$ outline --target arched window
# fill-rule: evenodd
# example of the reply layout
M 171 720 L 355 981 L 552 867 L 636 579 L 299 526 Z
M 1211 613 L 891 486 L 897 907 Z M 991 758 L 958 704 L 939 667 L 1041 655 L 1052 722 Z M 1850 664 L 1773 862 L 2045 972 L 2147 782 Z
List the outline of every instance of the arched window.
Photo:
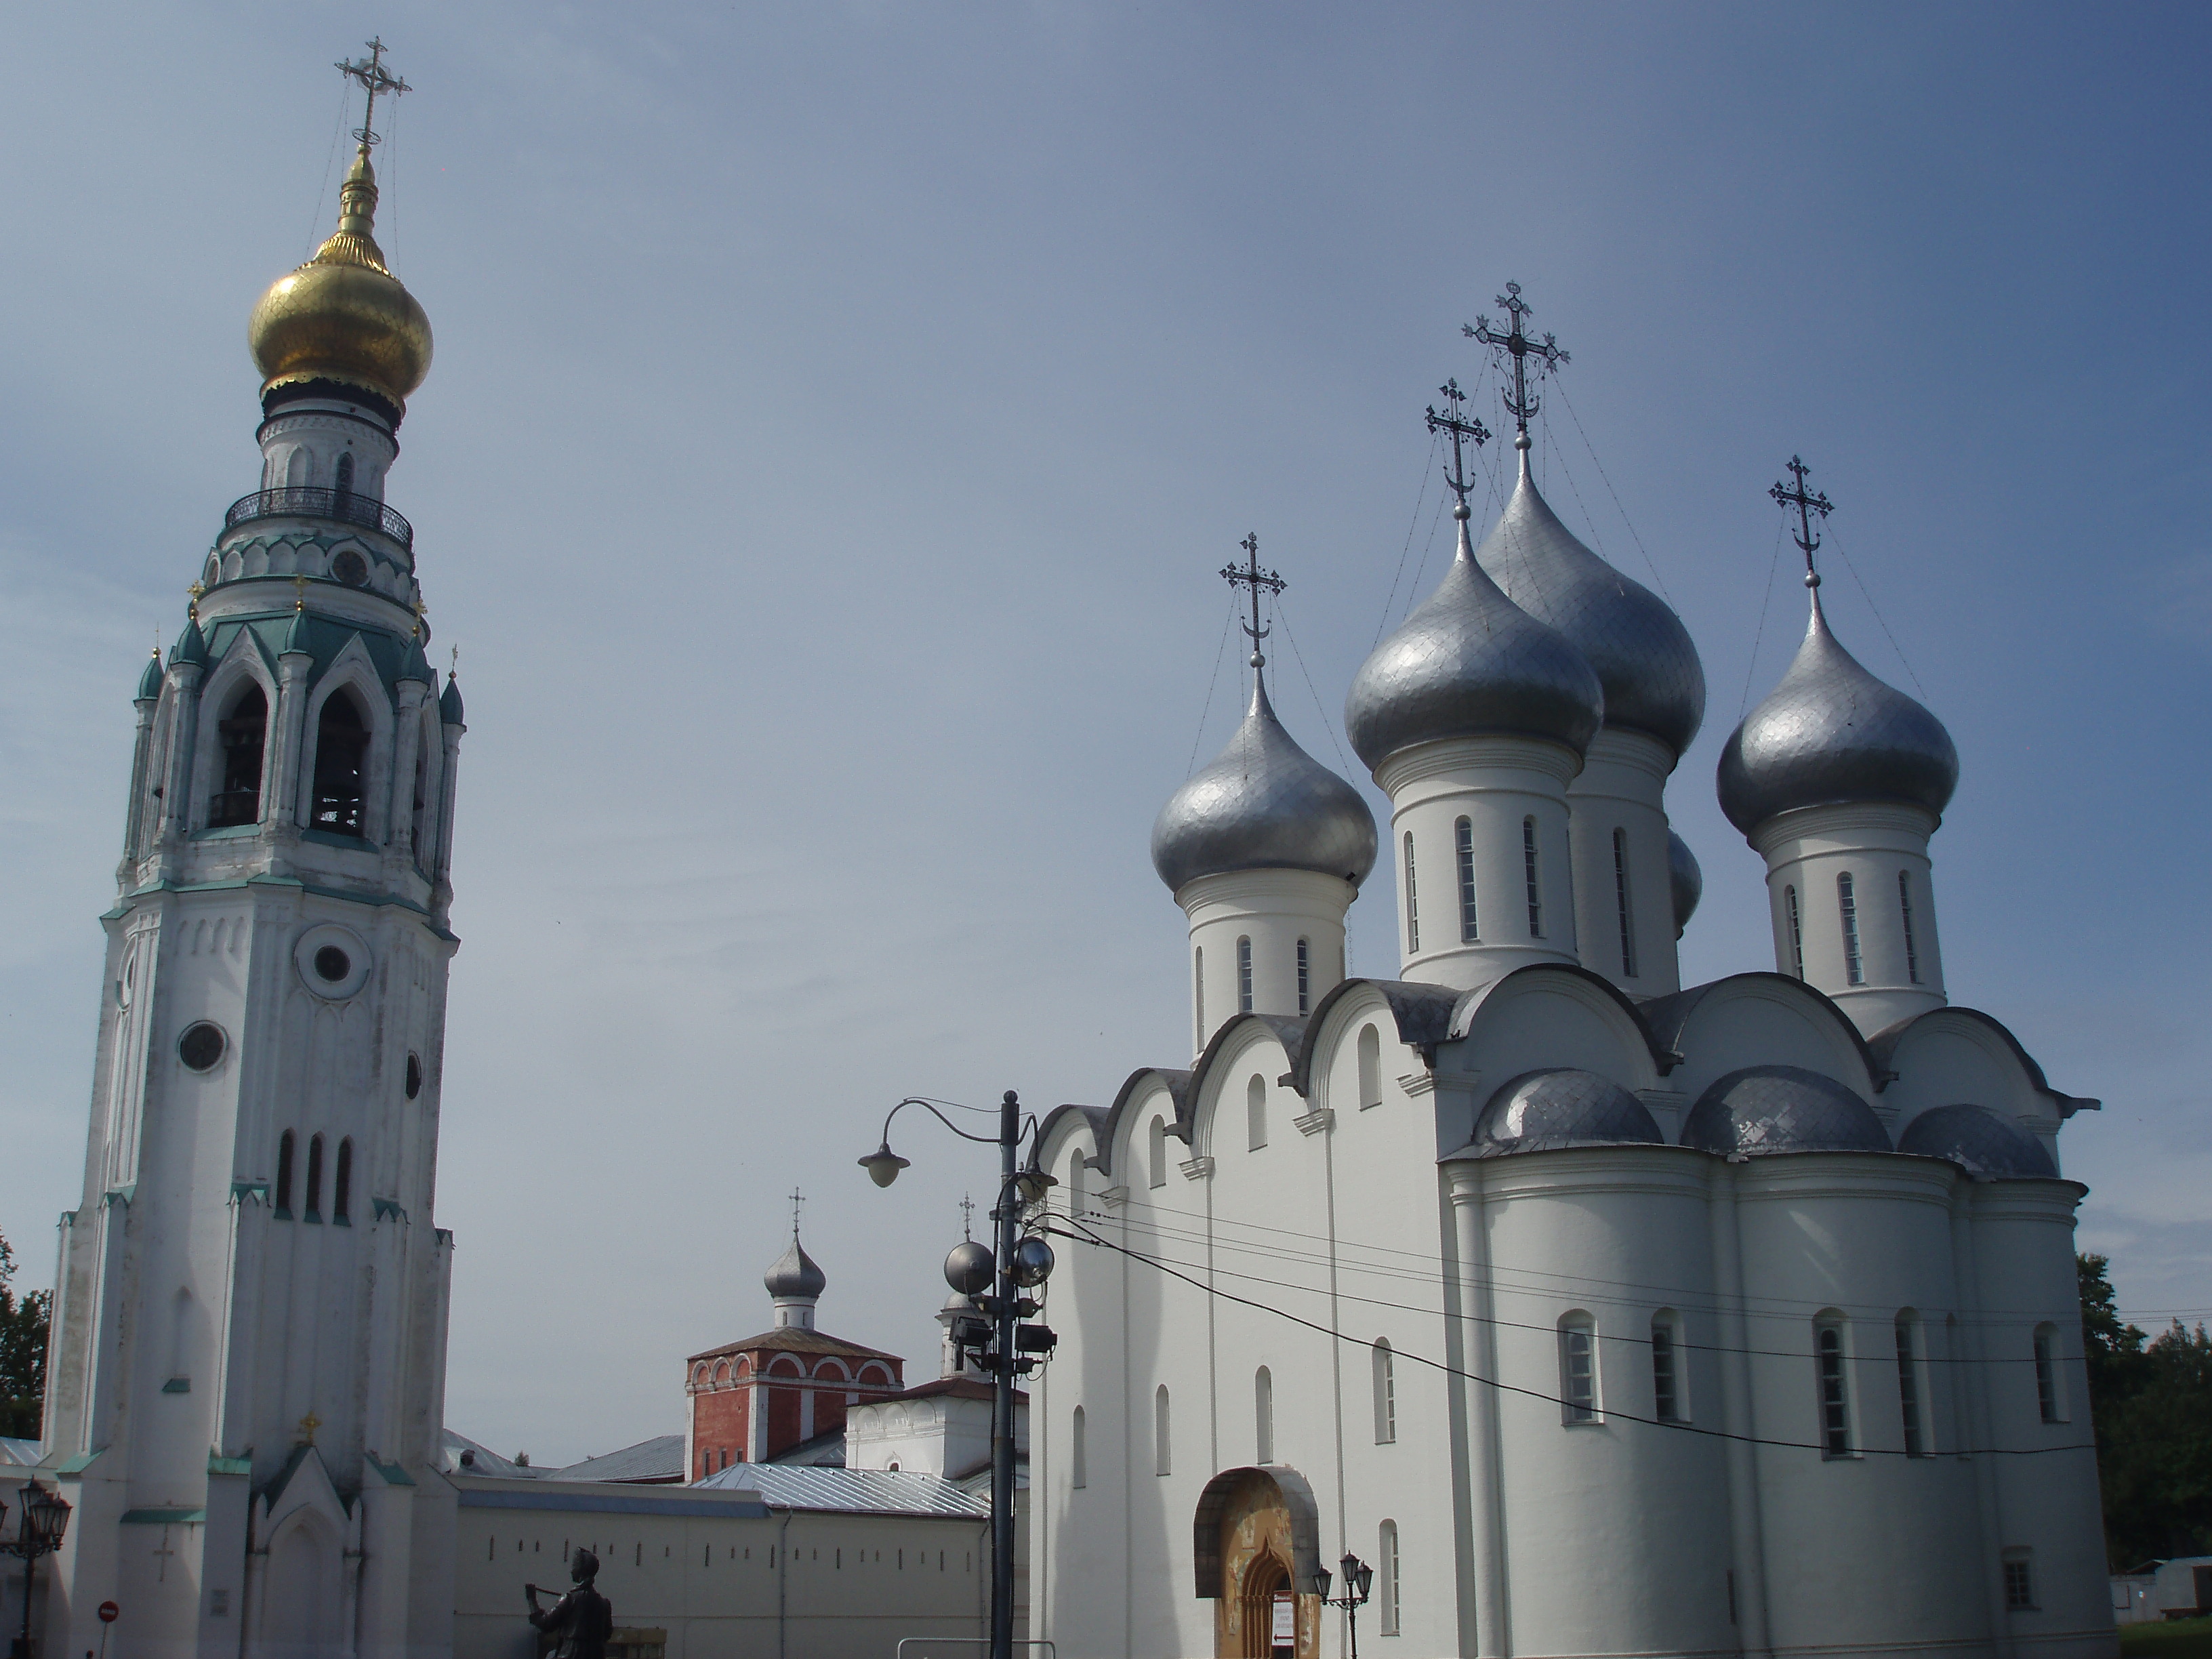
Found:
M 1085 1156 L 1079 1147 L 1071 1154 L 1065 1188 L 1068 1213 L 1072 1218 L 1085 1214 L 1087 1204 Z
M 1393 1638 L 1401 1634 L 1402 1599 L 1398 1523 L 1387 1518 L 1380 1523 L 1375 1572 L 1379 1634 Z
M 1158 1188 L 1165 1187 L 1167 1176 L 1166 1125 L 1164 1119 L 1156 1116 L 1151 1120 L 1148 1129 L 1149 1146 L 1149 1162 L 1148 1176 L 1150 1188 Z
M 1563 1316 L 1559 1324 L 1560 1392 L 1564 1423 L 1571 1425 L 1594 1422 L 1599 1419 L 1598 1389 L 1594 1323 L 1589 1314 L 1577 1310 Z
M 1406 910 L 1407 946 L 1408 955 L 1419 951 L 1418 902 L 1413 836 L 1409 830 L 1403 836 L 1403 852 Z
M 1380 1070 L 1379 1034 L 1372 1024 L 1362 1027 L 1357 1041 L 1357 1079 L 1358 1103 L 1361 1110 L 1379 1106 L 1382 1101 L 1382 1085 Z
M 1196 1040 L 1194 1047 L 1202 1049 L 1207 1039 L 1203 973 L 1203 947 L 1194 947 L 1194 1005 Z
M 1920 1382 L 1917 1318 L 1909 1310 L 1899 1314 L 1893 1324 L 1903 1445 L 1906 1456 L 1917 1457 L 1927 1455 Z
M 1814 1330 L 1822 1449 L 1825 1458 L 1839 1458 L 1852 1455 L 1844 1341 L 1840 1315 L 1826 1314 L 1816 1321 Z
M 1084 1407 L 1078 1406 L 1073 1408 L 1071 1423 L 1070 1460 L 1070 1485 L 1073 1489 L 1082 1489 L 1087 1486 L 1086 1419 Z
M 1838 894 L 1847 983 L 1854 987 L 1863 983 L 1863 973 L 1855 894 L 1855 882 L 1851 872 L 1843 872 L 1837 878 Z
M 1297 941 L 1296 952 L 1297 999 L 1297 1012 L 1302 1015 L 1310 1012 L 1310 951 L 1309 939 L 1302 938 Z
M 1255 1372 L 1255 1462 L 1264 1465 L 1275 1462 L 1273 1421 L 1273 1399 L 1271 1370 L 1263 1364 Z
M 295 447 L 289 452 L 286 459 L 284 484 L 285 488 L 301 488 L 309 485 L 309 471 L 312 458 L 305 447 Z
M 1627 839 L 1625 829 L 1616 828 L 1612 836 L 1620 943 L 1623 976 L 1632 978 L 1638 975 L 1633 939 L 1627 860 Z
M 1377 1340 L 1371 1351 L 1374 1428 L 1376 1444 L 1395 1443 L 1396 1434 L 1394 1353 L 1387 1340 Z
M 1267 1146 L 1267 1095 L 1264 1079 L 1256 1074 L 1249 1079 L 1247 1091 L 1248 1149 L 1256 1151 Z
M 275 1204 L 276 1214 L 289 1219 L 292 1212 L 295 1139 L 294 1132 L 287 1128 L 280 1137 Z
M 1784 890 L 1784 909 L 1792 975 L 1802 981 L 1805 978 L 1802 934 L 1798 897 L 1795 885 L 1786 885 Z
M 426 715 L 416 746 L 412 781 L 410 829 L 410 846 L 416 865 L 427 874 L 431 869 L 430 838 L 432 820 L 429 813 L 431 745 L 439 737 L 437 726 Z
M 356 836 L 364 835 L 365 765 L 369 734 L 356 705 L 347 691 L 334 691 L 324 702 L 319 720 L 313 781 L 313 826 L 319 830 Z
M 335 471 L 335 489 L 340 495 L 350 495 L 354 489 L 356 470 L 355 458 L 351 450 L 341 453 L 337 459 Z
M 1238 1011 L 1241 1014 L 1254 1012 L 1252 945 L 1249 937 L 1240 937 L 1237 941 Z
M 305 1219 L 320 1221 L 324 1153 L 324 1137 L 317 1133 L 310 1139 L 307 1155 Z
M 2057 1362 L 2056 1326 L 2047 1323 L 2037 1327 L 2033 1334 L 2033 1352 L 2040 1420 L 2045 1424 L 2056 1424 L 2067 1420 L 2059 1368 Z
M 1908 978 L 1910 983 L 1917 984 L 1921 981 L 1914 928 L 1911 872 L 1900 870 L 1898 876 L 1901 919 Z
M 1523 827 L 1524 869 L 1529 933 L 1530 938 L 1543 938 L 1541 910 L 1540 875 L 1535 819 L 1532 817 L 1524 817 Z
M 1662 1310 L 1654 1316 L 1650 1332 L 1656 1418 L 1663 1422 L 1686 1422 L 1681 1372 L 1682 1359 L 1679 1316 L 1671 1310 Z
M 1157 1388 L 1155 1395 L 1155 1474 L 1159 1476 L 1168 1476 L 1171 1472 L 1170 1406 L 1169 1390 L 1164 1383 Z
M 1456 820 L 1455 833 L 1462 935 L 1462 943 L 1477 943 L 1479 933 L 1475 867 L 1471 820 L 1463 817 Z
M 268 717 L 267 699 L 259 684 L 249 683 L 231 705 L 230 712 L 217 723 L 222 757 L 221 786 L 211 799 L 208 823 L 210 828 L 256 823 L 260 818 L 260 793 Z
M 349 1138 L 341 1139 L 337 1153 L 333 1182 L 331 1216 L 333 1222 L 349 1224 L 349 1202 L 353 1157 L 352 1143 Z

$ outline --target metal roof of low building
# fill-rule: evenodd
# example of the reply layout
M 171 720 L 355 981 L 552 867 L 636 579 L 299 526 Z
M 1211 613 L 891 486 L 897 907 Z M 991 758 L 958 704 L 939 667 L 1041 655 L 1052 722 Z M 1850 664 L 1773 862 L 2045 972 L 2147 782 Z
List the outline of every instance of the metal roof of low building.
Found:
M 734 1465 L 694 1484 L 696 1488 L 732 1492 L 754 1491 L 769 1507 L 809 1511 L 930 1516 L 983 1519 L 989 1515 L 989 1502 L 937 1475 L 909 1472 L 744 1463 Z
M 820 1331 L 793 1326 L 773 1329 L 690 1356 L 687 1363 L 750 1351 L 781 1351 L 896 1360 L 900 1357 L 835 1337 Z
M 684 1437 L 679 1433 L 657 1437 L 547 1473 L 547 1479 L 629 1483 L 674 1483 L 684 1480 Z

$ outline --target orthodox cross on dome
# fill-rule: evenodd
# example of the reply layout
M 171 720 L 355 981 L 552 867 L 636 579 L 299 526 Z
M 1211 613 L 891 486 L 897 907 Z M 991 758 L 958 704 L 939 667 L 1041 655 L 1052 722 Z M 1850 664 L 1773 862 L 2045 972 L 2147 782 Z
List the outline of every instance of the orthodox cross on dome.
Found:
M 1449 433 L 1453 447 L 1452 465 L 1445 481 L 1463 508 L 1473 483 L 1465 471 L 1464 446 L 1470 442 L 1479 448 L 1492 435 L 1478 419 L 1465 418 L 1464 397 L 1454 377 L 1438 390 L 1446 401 L 1446 411 L 1441 415 L 1432 404 L 1426 410 L 1426 425 L 1431 434 Z
M 1523 325 L 1532 310 L 1521 298 L 1519 283 L 1508 282 L 1505 294 L 1496 301 L 1506 312 L 1508 326 L 1503 333 L 1492 328 L 1487 317 L 1479 317 L 1476 325 L 1463 326 L 1463 334 L 1511 357 L 1514 389 L 1504 398 L 1506 409 L 1516 418 L 1518 437 L 1526 440 L 1529 418 L 1541 407 L 1528 391 L 1531 358 L 1536 379 L 1571 361 L 1569 353 L 1557 346 L 1554 336 L 1547 332 L 1539 341 L 1528 336 Z
M 390 73 L 380 62 L 384 46 L 380 36 L 365 43 L 370 49 L 369 58 L 339 62 L 333 65 L 364 88 L 367 96 L 363 125 L 353 132 L 360 144 L 359 154 L 364 158 L 381 137 L 373 129 L 374 105 L 380 94 L 396 97 L 412 89 L 404 80 Z
M 1820 492 L 1808 493 L 1803 487 L 1810 469 L 1795 454 L 1786 468 L 1794 477 L 1794 488 L 1787 489 L 1778 481 L 1767 492 L 1784 509 L 1793 506 L 1799 511 L 1800 528 L 1792 537 L 1805 556 L 1807 573 L 1806 584 L 1817 588 L 1820 581 L 1812 557 L 1821 541 L 1809 522 L 1815 513 L 1824 520 L 1833 509 L 1833 504 Z
M 963 1218 L 963 1239 L 972 1239 L 972 1213 L 975 1207 L 971 1195 L 964 1194 L 959 1205 Z
M 792 1208 L 792 1230 L 794 1241 L 799 1237 L 800 1213 L 804 1200 L 802 1192 L 795 1187 L 792 1194 L 788 1195 Z
M 1257 532 L 1251 532 L 1238 544 L 1248 554 L 1245 565 L 1227 564 L 1219 573 L 1231 586 L 1249 589 L 1252 621 L 1243 628 L 1253 641 L 1252 667 L 1262 667 L 1265 659 L 1259 648 L 1260 641 L 1273 631 L 1261 623 L 1261 595 L 1262 591 L 1279 595 L 1288 585 L 1274 570 L 1262 570 L 1257 562 Z
M 300 1420 L 298 1426 L 301 1439 L 300 1443 L 310 1446 L 314 1445 L 316 1431 L 322 1425 L 323 1420 L 312 1411 Z

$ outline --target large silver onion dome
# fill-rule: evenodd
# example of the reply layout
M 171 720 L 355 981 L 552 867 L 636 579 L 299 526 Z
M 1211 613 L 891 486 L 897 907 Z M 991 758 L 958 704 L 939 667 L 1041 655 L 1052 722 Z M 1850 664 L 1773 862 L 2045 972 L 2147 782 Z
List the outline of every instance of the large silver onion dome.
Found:
M 1472 1140 L 1479 1158 L 1592 1146 L 1628 1144 L 1664 1145 L 1664 1137 L 1643 1101 L 1614 1082 L 1595 1073 L 1572 1068 L 1549 1068 L 1525 1073 L 1503 1085 L 1487 1103 L 1477 1122 Z
M 1669 875 L 1673 912 L 1680 939 L 1701 898 L 1703 885 L 1702 871 L 1684 839 L 1670 829 L 1668 832 Z
M 1372 813 L 1352 786 L 1306 755 L 1279 723 L 1257 672 L 1247 714 L 1225 750 L 1172 794 L 1154 823 L 1151 847 L 1156 870 L 1171 891 L 1200 877 L 1243 870 L 1277 868 L 1304 870 L 1339 877 L 1358 886 L 1370 872 L 1376 856 L 1377 834 Z
M 1604 692 L 1596 672 L 1564 635 L 1516 605 L 1476 561 L 1461 503 L 1457 553 L 1438 588 L 1365 660 L 1347 696 L 1346 722 L 1352 746 L 1370 769 L 1399 750 L 1425 741 L 1492 733 L 1523 735 L 1556 741 L 1583 753 L 1605 717 Z
M 1815 583 L 1808 634 L 1790 666 L 1771 693 L 1739 726 L 1724 747 L 1717 774 L 1719 799 L 1725 815 L 1747 836 L 1780 813 L 1806 806 L 1838 802 L 1894 801 L 1921 806 L 1940 817 L 1959 781 L 1959 757 L 1947 730 L 1923 706 L 1871 675 L 1835 638 L 1825 621 Z
M 763 1283 L 771 1298 L 818 1298 L 826 1286 L 826 1275 L 805 1251 L 794 1231 L 789 1247 L 765 1274 Z
M 1678 757 L 1686 750 L 1702 723 L 1706 684 L 1698 655 L 1684 624 L 1667 604 L 1582 544 L 1558 518 L 1533 483 L 1526 448 L 1520 452 L 1520 480 L 1504 513 L 1477 550 L 1478 562 L 1516 605 L 1565 635 L 1595 668 L 1603 688 L 1605 724 L 1643 731 L 1668 744 Z
M 1989 1109 L 1977 1104 L 1960 1103 L 1936 1108 L 1921 1113 L 1908 1124 L 1899 1139 L 1899 1152 L 1942 1159 L 1960 1167 L 1974 1180 L 2055 1178 L 2058 1172 L 2045 1146 L 2031 1133 Z
M 1686 1115 L 1679 1139 L 1681 1146 L 1731 1157 L 1751 1157 L 1814 1151 L 1891 1151 L 1889 1139 L 1873 1109 L 1854 1091 L 1830 1078 L 1796 1066 L 1769 1065 L 1745 1068 L 1725 1075 L 1711 1085 Z

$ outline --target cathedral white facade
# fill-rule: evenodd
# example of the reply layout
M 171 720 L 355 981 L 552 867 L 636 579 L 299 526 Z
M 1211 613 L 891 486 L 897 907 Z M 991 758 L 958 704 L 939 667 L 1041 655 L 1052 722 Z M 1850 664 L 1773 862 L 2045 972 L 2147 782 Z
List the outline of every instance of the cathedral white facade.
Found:
M 2081 1346 L 2071 1228 L 2082 1188 L 2058 1175 L 2059 1131 L 2084 1101 L 2056 1091 L 2009 1031 L 1946 997 L 1928 848 L 1958 775 L 1952 741 L 1930 714 L 1862 668 L 1827 627 L 1808 550 L 1810 625 L 1787 675 L 1730 738 L 1719 769 L 1723 807 L 1767 862 L 1776 965 L 1684 988 L 1675 943 L 1699 892 L 1697 865 L 1668 826 L 1663 789 L 1704 715 L 1704 672 L 1680 619 L 1567 532 L 1531 478 L 1524 415 L 1517 487 L 1479 547 L 1461 479 L 1458 554 L 1439 587 L 1372 654 L 1350 688 L 1346 732 L 1392 808 L 1381 836 L 1358 795 L 1297 748 L 1272 711 L 1256 648 L 1249 711 L 1228 749 L 1174 796 L 1155 825 L 1153 860 L 1188 918 L 1194 1061 L 1137 1070 L 1107 1108 L 1061 1107 L 1040 1131 L 1061 1251 L 1047 1311 L 1061 1343 L 1032 1391 L 1032 1629 L 1069 1659 L 1337 1653 L 1346 1635 L 1314 1578 L 1350 1551 L 1376 1570 L 1358 1636 L 1370 1655 L 2110 1654 L 2115 1651 Z M 1346 979 L 1343 918 L 1381 854 L 1401 940 L 1401 979 Z

